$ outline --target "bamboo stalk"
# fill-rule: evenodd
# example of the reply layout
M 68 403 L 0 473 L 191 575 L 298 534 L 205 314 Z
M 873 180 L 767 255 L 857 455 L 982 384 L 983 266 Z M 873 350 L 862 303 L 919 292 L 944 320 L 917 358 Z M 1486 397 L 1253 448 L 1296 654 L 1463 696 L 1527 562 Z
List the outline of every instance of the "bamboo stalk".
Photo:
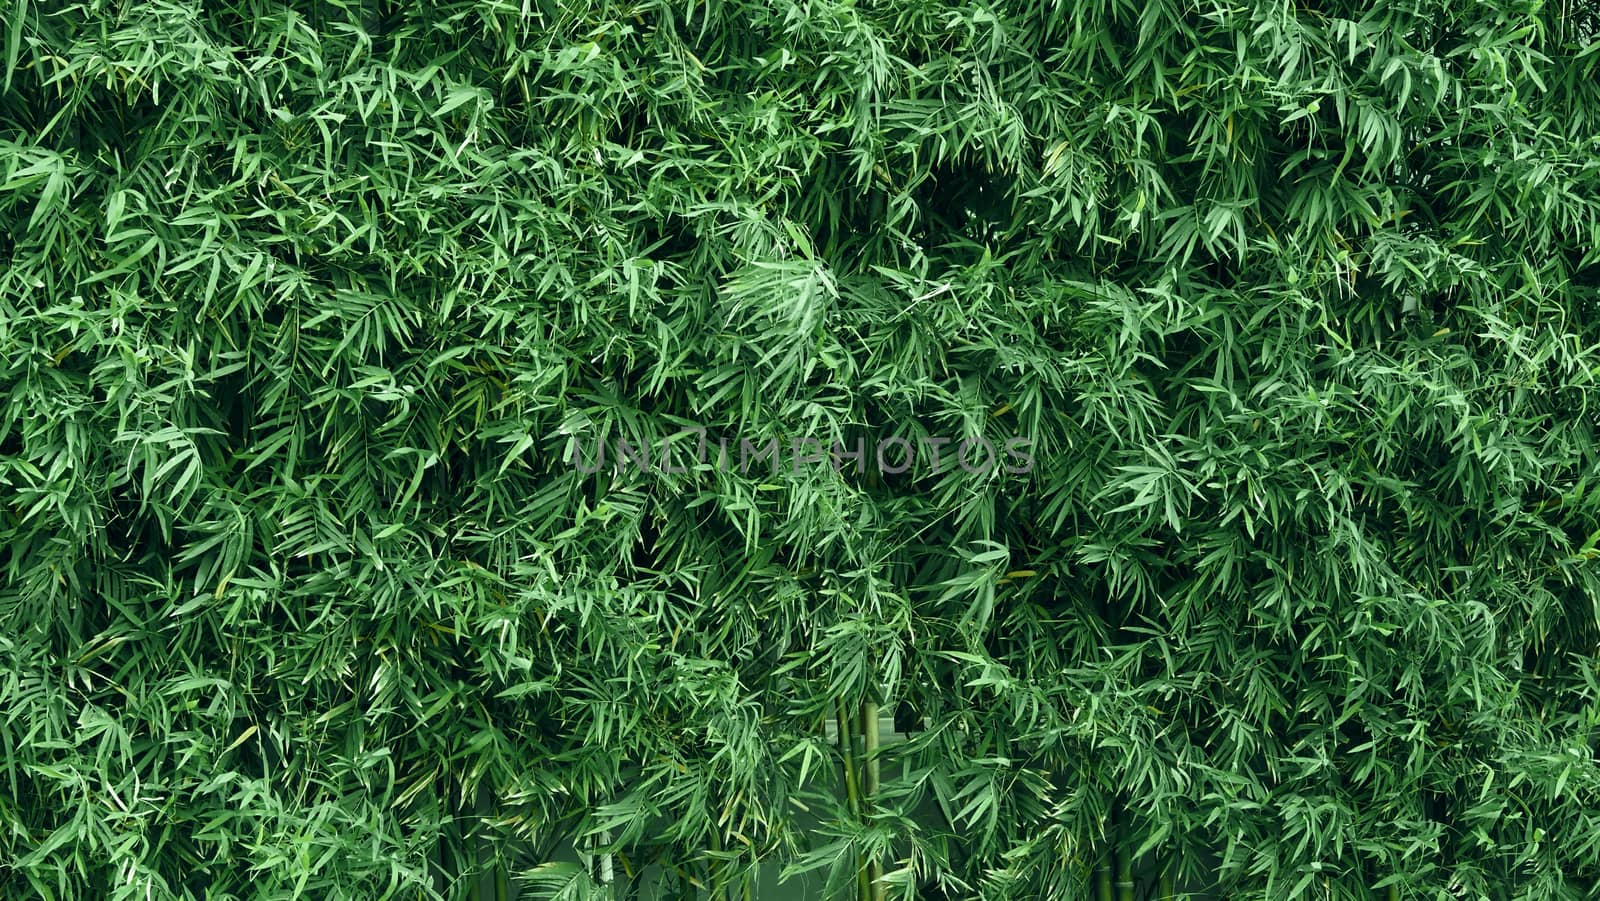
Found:
M 1118 846 L 1114 846 L 1114 852 L 1116 856 L 1116 889 L 1117 901 L 1134 901 L 1134 891 L 1135 885 L 1132 874 L 1132 852 L 1124 841 Z
M 862 810 L 860 790 L 858 784 L 855 757 L 853 749 L 853 735 L 850 726 L 850 718 L 846 713 L 844 703 L 841 701 L 836 704 L 835 712 L 839 742 L 843 759 L 844 773 L 849 808 L 853 816 L 859 818 Z M 857 874 L 857 901 L 871 901 L 867 870 L 858 859 Z
M 1114 801 L 1112 806 L 1108 807 L 1103 827 L 1102 851 L 1097 866 L 1096 875 L 1097 881 L 1096 901 L 1115 901 L 1113 886 L 1113 871 L 1116 865 L 1115 843 L 1117 835 Z
M 836 719 L 839 743 L 844 763 L 844 772 L 848 803 L 852 813 L 859 810 L 859 791 L 857 783 L 853 747 L 853 738 L 848 716 L 847 718 L 841 701 L 836 710 Z
M 1169 870 L 1164 870 L 1159 877 L 1158 886 L 1158 897 L 1159 901 L 1173 901 L 1174 896 L 1173 885 L 1173 881 Z
M 1096 901 L 1114 901 L 1112 870 L 1109 849 L 1105 849 L 1102 853 L 1101 858 L 1096 866 Z
M 600 873 L 599 877 L 601 884 L 610 886 L 614 879 L 614 863 L 610 852 L 603 852 L 600 858 Z M 598 835 L 597 845 L 608 845 L 611 841 L 611 832 L 607 830 Z
M 1391 884 L 1387 889 L 1387 897 L 1388 901 L 1399 901 L 1399 891 L 1397 885 Z
M 860 707 L 861 728 L 863 739 L 863 758 L 864 780 L 863 805 L 869 809 L 879 788 L 880 773 L 877 755 L 880 742 L 877 702 L 865 698 Z M 882 882 L 881 862 L 874 855 L 866 863 L 870 901 L 883 901 L 886 892 Z
M 1136 846 L 1125 811 L 1117 809 L 1117 802 L 1113 801 L 1113 806 L 1116 816 L 1116 837 L 1113 847 L 1117 862 L 1116 867 L 1118 901 L 1134 901 L 1135 893 L 1135 884 L 1133 874 L 1134 853 Z
M 869 799 L 877 792 L 879 784 L 880 768 L 875 755 L 880 743 L 878 716 L 878 705 L 870 699 L 862 702 L 860 715 L 864 747 L 864 798 Z

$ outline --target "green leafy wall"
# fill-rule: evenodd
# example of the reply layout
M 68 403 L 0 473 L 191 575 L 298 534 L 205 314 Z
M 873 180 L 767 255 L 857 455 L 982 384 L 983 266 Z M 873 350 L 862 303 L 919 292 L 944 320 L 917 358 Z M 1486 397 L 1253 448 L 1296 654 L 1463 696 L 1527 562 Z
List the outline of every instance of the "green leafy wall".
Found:
M 1581 0 L 1298 3 L 969 0 L 490 0 L 478 3 L 6 0 L 0 137 L 0 895 L 9 899 L 627 897 L 646 869 L 682 898 L 766 896 L 774 869 L 851 898 L 1373 898 L 1568 899 L 1600 897 L 1600 471 L 1600 9 Z M 645 447 L 690 428 L 733 441 L 1031 440 L 1027 472 L 866 465 L 579 467 L 572 451 L 621 439 Z

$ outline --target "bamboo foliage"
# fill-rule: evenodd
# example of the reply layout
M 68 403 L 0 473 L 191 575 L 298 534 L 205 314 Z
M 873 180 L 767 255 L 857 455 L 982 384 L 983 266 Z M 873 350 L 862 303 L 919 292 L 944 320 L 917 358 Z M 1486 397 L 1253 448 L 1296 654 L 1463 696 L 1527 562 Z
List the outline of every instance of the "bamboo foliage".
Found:
M 781 873 L 795 893 L 861 900 L 960 898 L 1576 899 L 1600 896 L 1600 35 L 1600 8 L 1571 0 L 1180 3 L 1175 0 L 440 0 L 11 0 L 0 17 L 0 898 L 755 898 Z M 957 449 L 1021 438 L 1030 465 L 971 467 Z

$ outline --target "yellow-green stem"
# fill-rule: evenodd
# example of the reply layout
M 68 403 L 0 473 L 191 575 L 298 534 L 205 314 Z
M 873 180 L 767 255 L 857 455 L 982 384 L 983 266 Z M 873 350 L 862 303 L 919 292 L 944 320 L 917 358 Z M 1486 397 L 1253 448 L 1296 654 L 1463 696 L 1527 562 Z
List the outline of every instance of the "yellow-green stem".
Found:
M 845 707 L 842 701 L 836 705 L 836 718 L 838 737 L 842 755 L 847 798 L 851 815 L 860 820 L 862 808 L 860 790 L 858 784 L 850 718 L 846 713 Z M 868 874 L 863 862 L 858 859 L 857 866 L 857 901 L 871 901 Z
M 1132 852 L 1125 842 L 1115 847 L 1116 863 L 1116 889 L 1118 901 L 1134 901 L 1134 883 L 1132 873 Z
M 877 756 L 879 742 L 878 705 L 869 699 L 862 702 L 860 713 L 863 742 L 863 766 L 864 774 L 863 807 L 869 812 L 878 789 L 880 772 Z M 867 869 L 870 901 L 883 901 L 885 890 L 882 880 L 881 863 L 874 855 L 867 862 Z
M 1129 833 L 1130 829 L 1125 812 L 1117 808 L 1116 802 L 1112 802 L 1116 824 L 1112 845 L 1116 861 L 1117 897 L 1119 901 L 1134 901 L 1135 893 L 1135 884 L 1133 878 L 1133 870 L 1134 844 Z
M 1113 886 L 1113 875 L 1116 865 L 1116 840 L 1118 836 L 1114 804 L 1107 811 L 1104 823 L 1102 852 L 1097 866 L 1096 877 L 1097 881 L 1096 890 L 1097 901 L 1116 901 Z

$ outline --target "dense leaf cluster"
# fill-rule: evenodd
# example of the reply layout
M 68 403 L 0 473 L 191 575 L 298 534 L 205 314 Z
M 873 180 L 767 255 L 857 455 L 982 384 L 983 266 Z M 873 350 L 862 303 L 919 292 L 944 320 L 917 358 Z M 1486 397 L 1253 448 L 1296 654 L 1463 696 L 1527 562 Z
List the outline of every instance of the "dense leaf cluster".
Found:
M 770 866 L 843 897 L 1068 898 L 1117 891 L 1247 898 L 1600 898 L 1600 9 L 1581 0 L 1180 3 L 1175 0 L 508 0 L 406 4 L 390 0 L 17 0 L 4 6 L 0 178 L 0 892 L 6 898 L 624 897 L 647 878 L 686 897 L 734 897 Z M 801 436 L 865 453 L 840 465 L 723 466 L 575 465 L 574 453 L 695 433 L 760 446 Z M 877 442 L 1030 439 L 1031 470 L 876 466 Z M 906 742 L 876 738 L 875 708 L 894 715 Z

